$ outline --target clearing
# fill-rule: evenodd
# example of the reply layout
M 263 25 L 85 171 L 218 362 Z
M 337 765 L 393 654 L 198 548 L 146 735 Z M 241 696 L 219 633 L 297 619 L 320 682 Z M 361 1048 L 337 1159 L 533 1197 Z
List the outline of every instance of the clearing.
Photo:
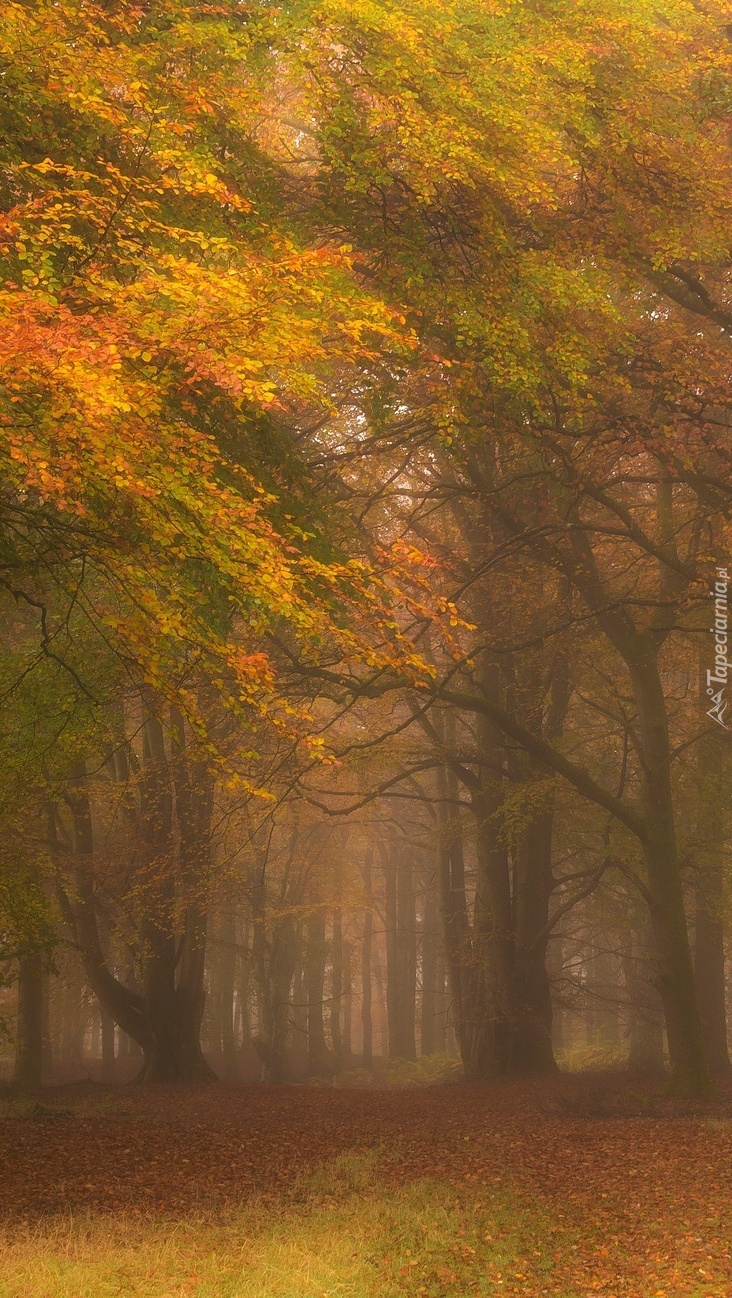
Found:
M 376 1091 L 307 1086 L 63 1087 L 27 1100 L 3 1099 L 0 1134 L 3 1265 L 0 1298 L 184 1298 L 391 1298 L 398 1295 L 466 1298 L 470 1295 L 660 1298 L 728 1298 L 732 1293 L 732 1095 L 713 1107 L 678 1112 L 645 1085 L 612 1078 L 564 1078 L 549 1083 L 476 1086 L 460 1084 Z

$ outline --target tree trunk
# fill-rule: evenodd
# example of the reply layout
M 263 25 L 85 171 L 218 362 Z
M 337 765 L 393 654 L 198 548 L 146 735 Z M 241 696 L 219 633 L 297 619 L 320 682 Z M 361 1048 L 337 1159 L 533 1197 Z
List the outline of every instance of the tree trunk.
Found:
M 499 828 L 495 819 L 498 808 L 495 795 L 482 793 L 471 800 L 477 824 L 476 840 L 478 867 L 473 925 L 473 947 L 478 985 L 477 991 L 486 1023 L 486 1048 L 483 1068 L 486 1076 L 500 1075 L 509 1071 L 511 1062 L 513 1007 L 513 937 L 507 848 L 499 840 Z
M 372 882 L 372 849 L 370 845 L 367 849 L 363 870 L 363 876 L 366 906 L 364 915 L 361 960 L 361 980 L 362 1002 L 361 1008 L 363 1065 L 367 1068 L 371 1067 L 373 1060 L 372 984 L 373 899 Z
M 217 996 L 224 1078 L 229 1081 L 237 1081 L 238 1073 L 234 1018 L 234 1006 L 237 977 L 236 913 L 233 903 L 229 902 L 219 915 L 219 955 L 217 971 Z
M 352 1024 L 353 1006 L 353 953 L 351 943 L 344 938 L 342 948 L 343 988 L 343 1015 L 342 1038 L 342 1052 L 344 1063 L 349 1063 L 352 1057 L 352 1036 L 353 1028 Z
M 284 1082 L 290 1080 L 291 1072 L 287 1049 L 291 992 L 296 962 L 295 928 L 293 916 L 287 915 L 278 922 L 273 934 L 271 960 L 272 1000 L 271 1064 L 266 1079 L 272 1082 Z
M 308 1072 L 314 1076 L 331 1076 L 333 1072 L 333 1060 L 326 1043 L 324 1020 L 324 996 L 326 953 L 326 929 L 324 909 L 317 899 L 307 922 L 306 970 L 308 1032 Z
M 630 631 L 609 614 L 599 619 L 610 626 L 610 633 L 629 667 L 638 715 L 637 729 L 643 774 L 642 796 L 643 824 L 641 839 L 648 876 L 651 920 L 655 941 L 671 1068 L 671 1091 L 690 1098 L 707 1098 L 713 1090 L 696 990 L 676 837 L 675 812 L 671 775 L 671 754 L 666 703 L 657 660 L 658 650 L 651 631 Z
M 251 957 L 249 925 L 246 919 L 243 924 L 242 936 L 241 957 L 239 964 L 239 976 L 237 990 L 237 1014 L 236 1041 L 239 1049 L 243 1052 L 250 1047 L 252 1035 L 251 1022 Z
M 414 899 L 411 882 L 411 866 L 403 844 L 394 840 L 384 847 L 382 853 L 385 881 L 386 919 L 386 986 L 389 1058 L 416 1059 L 415 1022 L 416 961 L 416 927 Z
M 173 914 L 169 924 L 178 950 L 178 969 L 174 977 L 176 1012 L 179 1027 L 181 1081 L 214 1081 L 215 1075 L 202 1054 L 200 1037 L 205 1001 L 204 975 L 208 920 L 206 901 L 211 859 L 211 820 L 213 812 L 214 780 L 204 761 L 195 759 L 187 752 L 183 720 L 176 708 L 171 710 L 171 769 L 179 837 L 179 893 L 176 897 L 177 908 L 183 910 L 183 930 L 180 934 Z
M 697 997 L 672 821 L 663 821 L 658 803 L 653 809 L 648 805 L 649 836 L 644 847 L 652 896 L 651 919 L 657 950 L 661 998 L 663 1002 L 672 1074 L 670 1087 L 676 1094 L 696 1098 L 706 1098 L 712 1093 L 712 1087 Z
M 656 961 L 653 953 L 649 917 L 643 914 L 638 916 L 638 923 L 631 932 L 629 944 L 621 959 L 626 990 L 629 1000 L 629 1044 L 628 1067 L 633 1072 L 661 1075 L 665 1070 L 663 1039 L 663 1009 L 658 989 L 658 974 Z
M 449 1049 L 447 1031 L 449 1008 L 449 990 L 447 986 L 447 979 L 445 957 L 440 935 L 438 930 L 436 945 L 435 972 L 435 1006 L 436 1012 L 434 1028 L 434 1048 L 436 1053 L 445 1054 Z
M 491 1074 L 493 1059 L 493 1030 L 486 1008 L 487 1001 L 484 991 L 484 964 L 475 951 L 469 923 L 465 882 L 465 868 L 461 828 L 457 808 L 457 781 L 449 768 L 440 767 L 437 772 L 438 792 L 438 867 L 440 906 L 452 1007 L 452 1018 L 465 1074 L 469 1080 L 479 1080 Z
M 116 1080 L 116 1067 L 115 1044 L 116 1026 L 114 1020 L 105 1007 L 100 1002 L 102 1068 L 101 1073 L 102 1081 L 108 1084 L 113 1084 Z
M 330 1027 L 331 1045 L 337 1068 L 341 1068 L 343 1061 L 343 1038 L 341 1025 L 343 994 L 343 941 L 341 908 L 338 906 L 333 909 L 333 925 L 331 951 L 332 978 L 330 1012 Z
M 384 874 L 385 923 L 386 963 L 386 990 L 388 1037 L 388 1051 L 390 1059 L 399 1057 L 400 1013 L 400 988 L 398 982 L 398 961 L 397 954 L 399 938 L 397 927 L 397 893 L 395 852 L 386 846 L 382 851 L 382 861 Z
M 405 843 L 397 853 L 397 929 L 399 937 L 399 993 L 400 1009 L 399 1016 L 401 1057 L 414 1061 L 417 1057 L 416 1042 L 416 988 L 417 954 L 416 911 L 411 857 L 409 849 Z
M 43 958 L 41 951 L 29 950 L 21 955 L 19 963 L 18 993 L 17 1047 L 14 1075 L 15 1084 L 24 1088 L 33 1089 L 42 1086 L 43 1056 Z
M 291 1070 L 287 1050 L 290 995 L 296 964 L 295 933 L 294 921 L 291 915 L 286 915 L 275 924 L 270 944 L 269 965 L 264 1001 L 264 1011 L 262 1039 L 258 1044 L 264 1063 L 264 1080 L 273 1083 L 284 1083 L 291 1079 Z
M 142 1041 L 144 1062 L 140 1080 L 148 1082 L 194 1082 L 211 1080 L 214 1076 L 201 1051 L 200 1034 L 204 998 L 203 977 L 205 946 L 205 917 L 193 906 L 187 907 L 180 957 L 176 937 L 176 897 L 173 849 L 173 794 L 161 723 L 150 713 L 143 728 L 143 769 L 140 784 L 141 826 L 147 870 L 147 889 L 143 933 L 146 1039 Z M 203 791 L 191 785 L 180 745 L 175 758 L 174 778 L 181 842 L 181 863 L 184 886 L 191 884 L 200 864 L 199 817 L 203 811 Z
M 555 932 L 550 935 L 547 945 L 546 967 L 550 988 L 552 1016 L 551 1020 L 552 1042 L 552 1052 L 554 1057 L 567 1047 L 565 1024 L 566 1016 L 562 995 L 562 987 L 564 967 L 564 956 L 561 936 Z
M 377 939 L 373 943 L 372 953 L 374 998 L 373 1003 L 374 1035 L 378 1045 L 377 1057 L 384 1059 L 388 1058 L 388 1019 L 384 954 L 384 944 L 379 942 L 376 934 Z
M 305 954 L 304 925 L 301 921 L 295 925 L 295 967 L 292 998 L 291 1037 L 295 1066 L 299 1072 L 304 1071 L 307 1064 L 307 998 Z
M 552 1042 L 552 1010 L 550 981 L 547 969 L 547 947 L 549 932 L 549 906 L 552 887 L 552 853 L 553 815 L 551 811 L 541 811 L 525 831 L 517 848 L 517 883 L 515 901 L 515 949 L 512 979 L 512 1006 L 510 1072 L 518 1074 L 537 1074 L 557 1071 Z
M 420 1013 L 420 1050 L 422 1055 L 433 1055 L 439 1048 L 437 1043 L 438 1033 L 439 932 L 436 900 L 431 880 L 429 880 L 422 916 L 421 968 L 422 972 L 422 989 Z
M 711 732 L 702 739 L 699 750 L 697 778 L 696 852 L 694 972 L 706 1045 L 711 1067 L 716 1073 L 728 1073 L 730 1068 L 727 1040 L 724 929 L 727 842 L 730 824 L 728 791 L 732 766 L 728 736 Z
M 111 973 L 101 943 L 95 907 L 93 860 L 94 847 L 92 818 L 84 763 L 79 763 L 72 769 L 66 798 L 71 812 L 71 867 L 73 872 L 75 897 L 71 902 L 59 875 L 58 894 L 62 910 L 75 935 L 89 984 L 116 1023 L 143 1049 L 149 1035 L 142 996 L 124 985 Z M 62 854 L 59 838 L 56 807 L 48 805 L 48 829 L 49 847 L 54 860 L 60 861 Z
M 143 971 L 142 995 L 124 986 L 111 974 L 101 943 L 96 916 L 92 817 L 84 763 L 73 769 L 67 797 L 72 816 L 72 854 L 76 895 L 72 902 L 61 888 L 61 903 L 76 933 L 90 984 L 108 1013 L 143 1049 L 141 1080 L 167 1082 L 209 1080 L 213 1075 L 200 1049 L 200 1030 L 204 999 L 203 971 L 207 920 L 199 901 L 207 861 L 213 782 L 203 767 L 188 769 L 181 718 L 175 714 L 172 719 L 173 763 L 166 756 L 162 724 L 149 710 L 143 724 L 143 758 L 139 790 L 139 816 L 136 820 L 142 856 L 138 885 L 145 911 L 140 929 Z M 54 853 L 60 855 L 53 808 L 49 814 L 50 839 Z M 185 902 L 182 934 L 177 919 L 181 899 L 176 895 L 176 883 L 183 885 Z M 174 848 L 173 785 L 178 828 L 178 857 Z M 189 889 L 196 900 L 187 902 Z
M 724 880 L 721 868 L 714 869 L 710 867 L 705 872 L 704 878 L 697 881 L 695 892 L 695 926 L 694 971 L 706 1046 L 712 1071 L 726 1074 L 730 1069 L 730 1060 L 728 1055 L 725 992 L 725 964 L 723 911 L 724 899 Z
M 49 971 L 44 969 L 42 983 L 42 1077 L 51 1078 L 53 1074 L 53 1042 L 51 1026 L 51 981 Z
M 283 1083 L 290 1080 L 290 1067 L 287 1053 L 288 1021 L 290 994 L 298 956 L 295 922 L 291 912 L 279 917 L 271 926 L 271 936 L 268 940 L 267 896 L 265 878 L 266 857 L 264 852 L 259 852 L 251 878 L 252 913 L 253 923 L 252 952 L 253 968 L 258 994 L 258 1034 L 253 1043 L 262 1060 L 263 1080 L 273 1083 Z

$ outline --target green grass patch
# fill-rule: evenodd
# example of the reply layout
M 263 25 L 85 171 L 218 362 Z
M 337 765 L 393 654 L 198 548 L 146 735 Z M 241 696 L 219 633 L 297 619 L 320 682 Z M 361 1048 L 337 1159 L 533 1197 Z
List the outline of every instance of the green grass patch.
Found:
M 422 1057 L 415 1061 L 399 1059 L 389 1061 L 386 1079 L 387 1084 L 391 1086 L 408 1086 L 437 1084 L 457 1080 L 463 1076 L 463 1070 L 460 1061 L 446 1054 L 436 1054 Z
M 559 1050 L 556 1054 L 557 1062 L 562 1072 L 569 1073 L 576 1073 L 625 1069 L 628 1062 L 628 1048 L 626 1043 L 597 1043 L 592 1045 L 576 1046 L 566 1050 Z
M 407 1088 L 441 1084 L 459 1080 L 463 1077 L 462 1065 L 458 1059 L 445 1053 L 422 1056 L 414 1061 L 403 1059 L 379 1060 L 375 1069 L 360 1067 L 341 1071 L 335 1078 L 335 1085 L 342 1088 L 355 1089 Z
M 505 1194 L 482 1194 L 424 1180 L 399 1189 L 380 1185 L 374 1156 L 346 1156 L 294 1185 L 276 1210 L 256 1200 L 222 1214 L 172 1219 L 78 1215 L 4 1229 L 0 1234 L 3 1259 L 0 1298 L 184 1298 L 401 1298 L 422 1295 L 432 1298 L 498 1295 L 520 1286 L 530 1266 L 534 1283 L 552 1268 L 536 1241 L 553 1233 L 538 1210 L 528 1213 Z

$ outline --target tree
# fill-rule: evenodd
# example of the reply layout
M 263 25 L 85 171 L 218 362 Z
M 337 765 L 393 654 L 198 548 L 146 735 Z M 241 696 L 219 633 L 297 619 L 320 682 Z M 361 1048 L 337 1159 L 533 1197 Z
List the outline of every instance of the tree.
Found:
M 723 1064 L 721 846 L 683 831 L 691 794 L 677 757 L 702 743 L 702 720 L 687 684 L 707 620 L 707 585 L 730 514 L 727 82 L 732 54 L 723 6 L 602 0 L 488 8 L 466 0 L 408 0 L 396 9 L 378 0 L 301 0 L 283 10 L 157 0 L 149 9 L 64 3 L 4 6 L 0 103 L 4 277 L 0 295 L 0 445 L 8 480 L 0 501 L 0 586 L 21 611 L 3 665 L 18 722 L 33 729 L 52 693 L 64 739 L 48 771 L 32 748 L 32 805 L 61 804 L 80 844 L 95 812 L 84 808 L 76 774 L 93 752 L 113 761 L 109 719 L 126 689 L 147 699 L 135 793 L 148 908 L 143 944 L 147 983 L 134 1001 L 106 982 L 120 1013 L 170 1020 L 186 1000 L 192 1043 L 201 1019 L 205 915 L 191 893 L 215 796 L 290 798 L 335 737 L 348 759 L 375 747 L 351 730 L 354 699 L 399 699 L 381 732 L 390 768 L 362 797 L 396 797 L 396 788 L 436 770 L 444 940 L 464 1060 L 473 1073 L 552 1067 L 547 944 L 561 919 L 610 873 L 630 881 L 649 907 L 675 1087 L 690 1095 L 709 1091 L 705 1038 Z M 291 985 L 306 985 L 313 1060 L 327 1056 L 322 998 L 341 1001 L 342 897 L 316 873 L 296 889 L 300 915 L 261 878 L 252 923 L 268 1068 L 284 1069 Z M 401 854 L 386 861 L 388 1007 L 393 1037 L 411 1054 L 419 953 L 409 871 Z M 92 850 L 58 845 L 85 886 L 66 896 L 70 917 L 93 913 L 100 887 Z M 592 842 L 579 869 L 558 869 L 576 814 Z M 370 918 L 364 934 L 364 1053 L 370 1036 L 371 955 L 382 951 Z M 106 938 L 90 925 L 82 944 L 98 981 Z M 686 913 L 693 869 L 697 902 L 694 962 Z M 341 793 L 334 775 L 321 806 L 331 814 Z M 189 923 L 193 937 L 182 966 L 172 961 Z M 48 686 L 41 703 L 23 685 L 31 674 Z M 381 903 L 369 856 L 367 907 Z M 694 976 L 716 1012 L 700 1015 Z M 337 1052 L 341 1005 L 330 1016 Z M 325 919 L 337 907 L 330 947 Z
M 268 50 L 267 19 L 246 21 L 236 7 L 191 11 L 165 2 L 144 13 L 87 6 L 40 6 L 7 5 L 4 24 L 5 272 L 0 304 L 4 330 L 0 366 L 7 550 L 2 584 L 11 596 L 38 610 L 40 651 L 57 654 L 55 643 L 76 604 L 131 669 L 166 697 L 177 689 L 179 705 L 195 720 L 195 698 L 181 683 L 192 664 L 209 671 L 229 706 L 276 711 L 272 670 L 260 643 L 263 629 L 275 619 L 307 634 L 334 633 L 322 599 L 364 597 L 363 574 L 346 563 L 327 565 L 304 553 L 302 530 L 281 516 L 279 531 L 268 516 L 280 506 L 245 467 L 249 458 L 256 473 L 262 413 L 290 400 L 328 401 L 323 362 L 372 355 L 374 337 L 394 335 L 391 313 L 356 287 L 347 253 L 336 247 L 297 247 L 282 213 L 267 221 L 255 212 L 256 188 L 267 185 L 267 163 L 242 171 L 242 158 L 250 151 L 258 66 Z M 58 595 L 53 614 L 38 577 Z
M 4 276 L 0 296 L 0 450 L 5 468 L 1 505 L 0 588 L 25 611 L 25 655 L 8 687 L 13 692 L 40 663 L 55 664 L 53 712 L 60 697 L 91 715 L 85 745 L 69 745 L 69 768 L 98 750 L 108 725 L 101 713 L 131 684 L 156 700 L 144 728 L 149 740 L 171 705 L 181 716 L 178 728 L 214 771 L 249 787 L 240 767 L 234 772 L 209 718 L 218 709 L 248 727 L 263 721 L 317 755 L 309 712 L 284 698 L 262 636 L 276 625 L 298 643 L 340 643 L 345 658 L 374 648 L 361 637 L 365 611 L 375 609 L 379 591 L 362 566 L 317 545 L 288 507 L 298 490 L 269 491 L 285 480 L 289 451 L 273 420 L 274 410 L 329 408 L 327 373 L 332 363 L 372 364 L 378 338 L 399 338 L 395 314 L 356 285 L 347 249 L 301 237 L 275 197 L 271 164 L 256 143 L 256 114 L 267 94 L 265 67 L 276 63 L 270 14 L 243 16 L 236 4 L 192 9 L 165 0 L 144 11 L 105 5 L 3 6 L 1 186 Z M 171 900 L 157 896 L 147 944 L 159 952 L 151 998 L 170 1002 L 173 932 L 158 919 Z M 160 805 L 173 795 L 182 826 L 200 790 L 154 790 L 153 759 L 147 766 L 150 797 Z M 64 776 L 33 771 L 39 802 L 57 798 Z M 163 877 L 170 827 L 148 842 Z M 200 988 L 203 918 L 199 916 L 194 979 Z M 50 702 L 37 692 L 38 711 L 25 719 L 32 731 Z M 200 1021 L 200 990 L 191 991 L 191 1020 Z M 201 689 L 216 704 L 200 709 Z
M 322 160 L 314 211 L 356 245 L 368 281 L 401 304 L 420 332 L 422 372 L 362 405 L 375 427 L 423 437 L 429 426 L 453 447 L 456 463 L 495 523 L 494 553 L 524 554 L 568 583 L 570 616 L 591 618 L 632 691 L 637 716 L 638 804 L 619 799 L 494 696 L 445 687 L 440 698 L 474 712 L 629 828 L 644 854 L 675 1083 L 683 1092 L 706 1093 L 709 1084 L 694 984 L 676 836 L 670 724 L 664 686 L 666 646 L 705 569 L 698 543 L 729 500 L 729 457 L 719 432 L 719 413 L 727 408 L 726 312 L 721 284 L 728 268 L 725 238 L 729 160 L 723 137 L 719 69 L 729 64 L 729 45 L 718 15 L 668 6 L 553 6 L 550 15 L 516 6 L 501 14 L 417 1 L 396 12 L 378 4 L 320 7 L 310 15 L 302 95 L 312 116 L 304 135 L 316 138 Z M 640 607 L 632 573 L 623 585 L 622 566 L 629 554 L 643 573 Z M 496 894 L 490 898 L 492 933 L 505 931 Z

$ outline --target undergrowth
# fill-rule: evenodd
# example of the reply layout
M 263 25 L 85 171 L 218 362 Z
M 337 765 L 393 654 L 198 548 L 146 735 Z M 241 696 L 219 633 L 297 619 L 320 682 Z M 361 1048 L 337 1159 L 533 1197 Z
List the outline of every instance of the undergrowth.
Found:
M 518 1213 L 510 1196 L 464 1192 L 427 1179 L 399 1189 L 380 1185 L 374 1153 L 343 1156 L 295 1183 L 276 1211 L 257 1200 L 220 1215 L 173 1219 L 76 1215 L 7 1228 L 0 1233 L 3 1256 L 0 1298 L 178 1298 L 400 1298 L 422 1295 L 432 1298 L 481 1296 L 521 1291 L 527 1229 L 537 1238 L 552 1234 L 541 1214 Z M 540 1272 L 551 1267 L 536 1248 L 534 1262 Z

